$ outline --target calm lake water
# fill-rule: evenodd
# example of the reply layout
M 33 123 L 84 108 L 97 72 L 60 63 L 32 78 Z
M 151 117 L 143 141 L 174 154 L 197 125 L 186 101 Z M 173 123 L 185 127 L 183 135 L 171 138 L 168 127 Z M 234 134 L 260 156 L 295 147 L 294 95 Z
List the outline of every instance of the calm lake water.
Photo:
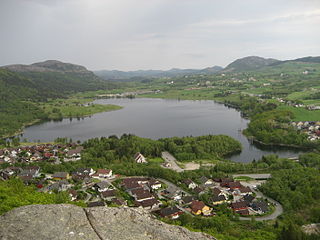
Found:
M 243 149 L 241 153 L 230 157 L 231 160 L 239 162 L 249 162 L 254 159 L 259 160 L 263 155 L 272 154 L 276 154 L 282 157 L 293 157 L 298 155 L 297 151 L 285 149 L 262 149 L 254 145 L 250 144 L 246 137 L 241 134 L 241 130 L 245 129 L 249 121 L 241 117 L 239 112 L 231 108 L 226 107 L 213 101 L 186 101 L 158 99 L 137 98 L 135 99 L 106 99 L 94 101 L 97 103 L 104 104 L 114 104 L 123 106 L 123 109 L 116 111 L 100 113 L 80 120 L 74 119 L 72 121 L 65 119 L 59 122 L 47 122 L 31 126 L 25 129 L 22 139 L 26 138 L 30 141 L 52 141 L 59 137 L 65 137 L 83 141 L 91 138 L 105 136 L 116 135 L 120 136 L 125 133 L 131 133 L 141 137 L 156 139 L 177 136 L 196 136 L 212 134 L 223 134 L 228 135 L 238 140 L 242 143 Z

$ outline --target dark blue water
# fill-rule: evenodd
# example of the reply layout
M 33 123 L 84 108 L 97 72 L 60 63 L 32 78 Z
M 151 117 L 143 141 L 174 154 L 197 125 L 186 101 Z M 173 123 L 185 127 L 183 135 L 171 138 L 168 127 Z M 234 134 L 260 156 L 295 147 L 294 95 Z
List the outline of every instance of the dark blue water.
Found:
M 254 159 L 259 160 L 263 155 L 272 154 L 276 154 L 282 157 L 293 157 L 298 155 L 298 151 L 277 148 L 273 149 L 261 149 L 254 145 L 250 144 L 246 137 L 241 134 L 241 130 L 245 129 L 249 120 L 242 118 L 239 112 L 231 108 L 226 107 L 213 101 L 185 101 L 157 99 L 136 98 L 138 99 L 115 99 L 97 100 L 96 103 L 105 104 L 114 104 L 123 106 L 123 109 L 116 111 L 100 113 L 80 120 L 73 119 L 72 121 L 65 119 L 59 122 L 47 122 L 31 126 L 25 129 L 22 138 L 26 138 L 30 141 L 52 141 L 59 137 L 65 137 L 83 141 L 90 138 L 105 136 L 116 135 L 120 136 L 124 133 L 131 133 L 141 137 L 156 139 L 161 138 L 177 136 L 196 136 L 212 134 L 223 134 L 228 135 L 240 141 L 243 145 L 243 149 L 241 153 L 230 157 L 231 160 L 239 162 L 249 162 Z

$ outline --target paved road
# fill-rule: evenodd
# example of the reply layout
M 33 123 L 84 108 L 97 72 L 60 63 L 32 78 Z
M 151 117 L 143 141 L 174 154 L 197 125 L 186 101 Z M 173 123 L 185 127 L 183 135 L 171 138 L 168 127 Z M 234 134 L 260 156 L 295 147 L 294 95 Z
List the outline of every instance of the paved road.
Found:
M 189 196 L 190 195 L 189 193 L 185 191 L 181 188 L 174 184 L 164 179 L 158 178 L 156 179 L 164 183 L 169 187 L 167 188 L 175 189 L 175 190 L 183 192 L 185 196 Z
M 178 164 L 176 163 L 176 159 L 168 152 L 162 152 L 162 157 L 165 161 L 165 162 L 170 164 L 170 168 L 169 166 L 168 168 L 173 170 L 177 172 L 181 172 L 185 170 L 178 166 Z
M 256 221 L 260 221 L 273 220 L 275 219 L 283 213 L 283 208 L 281 204 L 273 199 L 270 198 L 263 194 L 262 192 L 255 190 L 256 196 L 262 198 L 267 199 L 270 203 L 274 204 L 275 208 L 275 210 L 272 214 L 265 216 L 260 216 L 262 217 L 256 216 L 255 219 Z M 251 220 L 251 218 L 243 217 L 238 218 L 241 220 Z M 241 184 L 245 185 L 250 186 L 250 184 L 246 184 L 245 182 L 241 182 Z
M 246 176 L 250 177 L 254 179 L 267 179 L 271 178 L 271 174 L 237 174 L 233 175 L 233 178 L 237 177 Z

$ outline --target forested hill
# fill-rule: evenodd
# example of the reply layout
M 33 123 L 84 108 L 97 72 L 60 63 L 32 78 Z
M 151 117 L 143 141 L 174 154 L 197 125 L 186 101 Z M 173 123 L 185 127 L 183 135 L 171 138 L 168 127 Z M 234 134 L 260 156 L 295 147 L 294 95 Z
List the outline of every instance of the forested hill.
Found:
M 102 89 L 110 89 L 115 88 L 116 85 L 113 83 L 107 82 L 101 79 L 92 72 L 87 70 L 85 67 L 68 63 L 65 63 L 53 60 L 49 60 L 44 62 L 36 63 L 29 65 L 13 65 L 3 66 L 2 69 L 11 71 L 15 73 L 20 78 L 24 77 L 25 81 L 29 83 L 31 88 L 36 88 L 40 93 L 49 97 L 52 96 L 62 95 L 68 93 L 72 93 L 86 91 L 92 91 Z
M 45 102 L 49 99 L 61 98 L 65 98 L 74 93 L 87 91 L 91 91 L 103 89 L 105 90 L 117 87 L 116 83 L 112 83 L 102 80 L 84 67 L 77 65 L 64 63 L 50 60 L 45 62 L 28 65 L 11 65 L 0 68 L 0 136 L 9 136 L 15 133 L 26 124 L 31 123 L 36 120 L 42 120 L 48 117 L 44 110 L 40 108 L 38 102 Z

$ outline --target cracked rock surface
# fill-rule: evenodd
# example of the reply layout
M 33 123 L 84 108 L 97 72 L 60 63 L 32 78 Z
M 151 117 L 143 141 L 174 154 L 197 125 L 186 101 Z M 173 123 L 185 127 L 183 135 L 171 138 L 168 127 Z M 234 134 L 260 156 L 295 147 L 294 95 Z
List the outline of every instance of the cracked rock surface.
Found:
M 30 205 L 14 209 L 0 217 L 0 240 L 26 240 L 30 239 L 45 240 L 75 239 L 102 240 L 195 240 L 205 239 L 203 240 L 216 239 L 203 233 L 193 232 L 181 227 L 166 224 L 156 219 L 146 211 L 142 209 L 132 208 L 111 208 L 105 207 L 83 208 L 72 205 L 62 204 L 60 205 Z

